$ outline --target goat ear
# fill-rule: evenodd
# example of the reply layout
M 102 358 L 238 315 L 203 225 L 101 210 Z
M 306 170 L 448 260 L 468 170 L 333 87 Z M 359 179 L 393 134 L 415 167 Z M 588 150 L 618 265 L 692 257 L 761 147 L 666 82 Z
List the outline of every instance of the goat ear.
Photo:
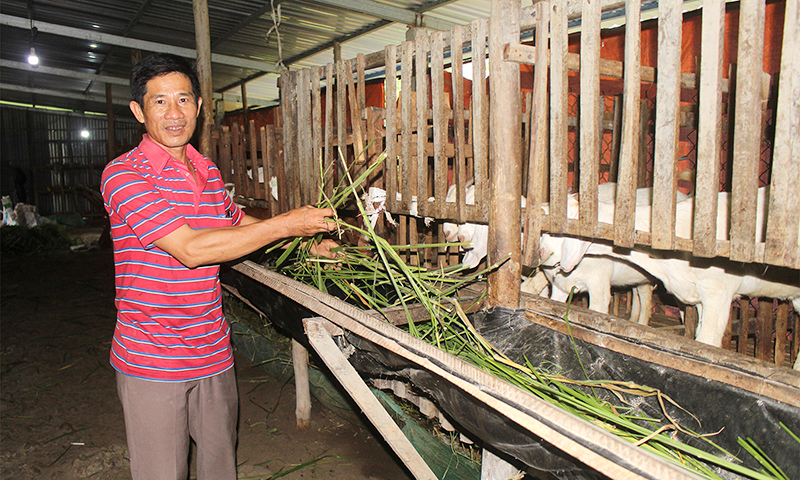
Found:
M 565 272 L 569 272 L 573 270 L 581 260 L 591 245 L 591 243 L 583 240 L 572 238 L 565 238 L 562 244 L 560 265 L 562 270 Z

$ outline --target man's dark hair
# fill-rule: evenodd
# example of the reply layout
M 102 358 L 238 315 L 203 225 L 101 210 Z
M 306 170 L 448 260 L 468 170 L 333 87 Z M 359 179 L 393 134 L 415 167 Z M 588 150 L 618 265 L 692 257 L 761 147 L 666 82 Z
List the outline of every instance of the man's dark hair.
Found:
M 194 96 L 196 102 L 200 95 L 200 86 L 199 79 L 194 67 L 190 62 L 183 58 L 172 54 L 162 53 L 157 53 L 148 56 L 133 67 L 132 72 L 130 86 L 132 98 L 141 106 L 144 107 L 143 102 L 144 96 L 147 90 L 147 82 L 152 79 L 160 76 L 172 73 L 179 73 L 184 75 L 190 80 Z

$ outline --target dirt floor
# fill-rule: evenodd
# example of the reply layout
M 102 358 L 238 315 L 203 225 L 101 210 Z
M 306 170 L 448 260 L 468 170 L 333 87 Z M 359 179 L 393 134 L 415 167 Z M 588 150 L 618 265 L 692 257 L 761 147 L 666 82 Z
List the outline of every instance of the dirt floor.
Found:
M 112 251 L 92 250 L 13 259 L 3 257 L 0 273 L 2 301 L 0 313 L 0 341 L 2 348 L 0 363 L 0 479 L 130 479 L 121 407 L 116 394 L 114 372 L 107 361 L 115 320 Z M 342 420 L 314 400 L 311 429 L 298 432 L 294 420 L 294 384 L 278 382 L 237 352 L 236 362 L 240 396 L 239 445 L 238 449 L 239 479 L 345 479 L 400 480 L 412 478 L 380 438 L 366 423 L 356 424 Z

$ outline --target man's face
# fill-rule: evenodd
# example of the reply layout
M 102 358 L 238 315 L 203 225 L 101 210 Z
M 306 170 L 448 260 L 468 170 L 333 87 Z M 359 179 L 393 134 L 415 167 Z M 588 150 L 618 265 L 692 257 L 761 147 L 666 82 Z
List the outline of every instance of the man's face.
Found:
M 139 122 L 144 123 L 147 132 L 152 140 L 159 144 L 168 152 L 177 158 L 183 160 L 184 146 L 188 144 L 194 131 L 203 99 L 195 99 L 189 78 L 179 73 L 171 73 L 153 78 L 147 82 L 147 90 L 144 96 L 142 106 L 133 100 L 130 104 L 130 108 Z

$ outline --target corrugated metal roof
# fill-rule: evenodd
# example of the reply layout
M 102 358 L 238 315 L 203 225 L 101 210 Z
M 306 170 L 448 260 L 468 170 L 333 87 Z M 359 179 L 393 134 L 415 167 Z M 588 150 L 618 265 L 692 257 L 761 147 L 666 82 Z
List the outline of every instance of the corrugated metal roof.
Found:
M 191 0 L 3 0 L 0 5 L 0 99 L 15 102 L 105 112 L 106 77 L 117 79 L 110 87 L 117 115 L 127 115 L 128 89 L 124 84 L 130 73 L 132 47 L 139 40 L 165 46 L 142 48 L 142 54 L 171 47 L 195 49 L 193 5 Z M 239 85 L 245 79 L 248 101 L 252 105 L 277 101 L 276 73 L 264 74 L 274 70 L 280 58 L 292 69 L 332 62 L 333 41 L 341 42 L 343 58 L 353 58 L 360 53 L 372 53 L 389 44 L 398 44 L 405 39 L 406 24 L 389 21 L 380 14 L 403 9 L 413 20 L 415 12 L 453 23 L 465 24 L 475 18 L 488 15 L 489 0 L 430 1 L 376 0 L 362 1 L 345 8 L 347 1 L 273 0 L 275 11 L 265 0 L 208 0 L 212 53 L 252 61 L 246 66 L 212 62 L 213 90 L 239 97 L 241 91 Z M 30 45 L 34 45 L 42 63 L 36 70 L 25 65 Z M 354 11 L 366 3 L 377 13 Z M 111 36 L 114 42 L 97 40 L 96 35 Z M 31 19 L 38 32 L 31 38 Z M 239 108 L 234 101 L 226 108 Z M 281 38 L 279 56 L 277 33 Z

